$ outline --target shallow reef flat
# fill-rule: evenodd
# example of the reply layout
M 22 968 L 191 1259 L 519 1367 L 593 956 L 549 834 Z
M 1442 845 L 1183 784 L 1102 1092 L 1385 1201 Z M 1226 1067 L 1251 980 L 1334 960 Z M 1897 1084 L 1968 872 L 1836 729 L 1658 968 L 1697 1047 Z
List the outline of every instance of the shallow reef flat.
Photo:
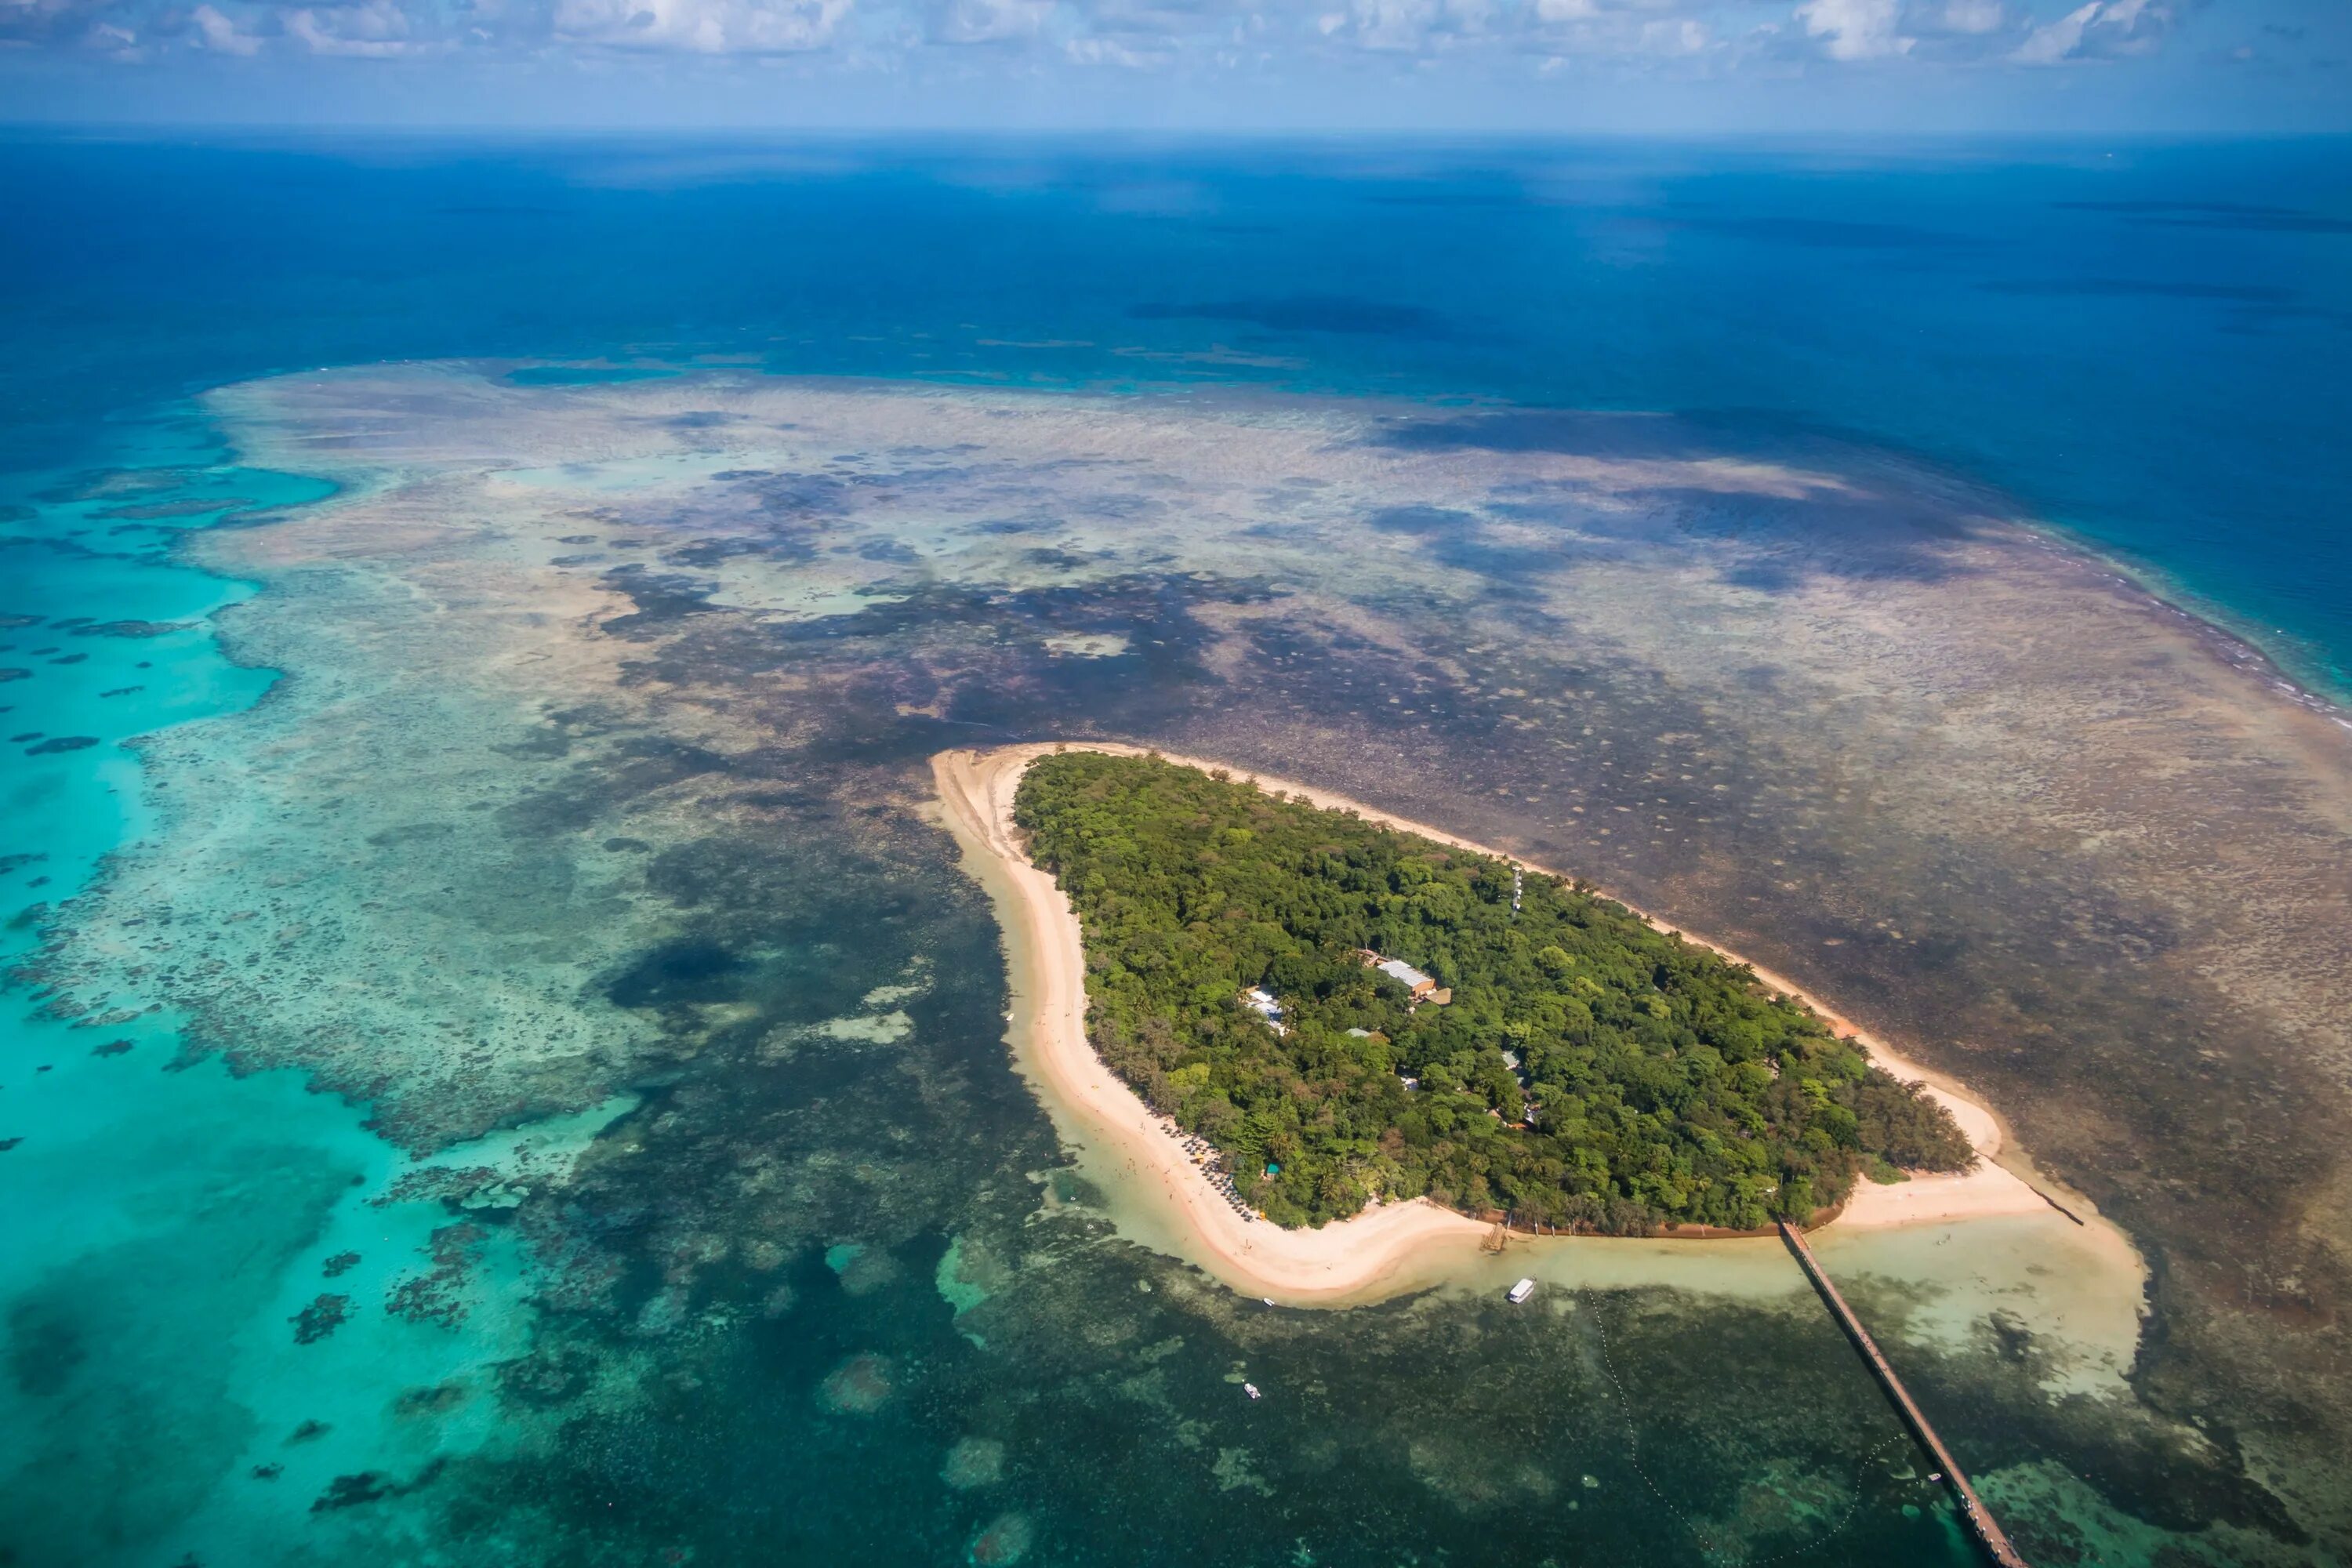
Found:
M 1080 1479 L 1130 1497 L 1153 1464 L 1202 1470 L 1202 1560 L 1236 1560 L 1311 1516 L 1320 1562 L 1447 1546 L 1443 1519 L 1347 1511 L 1396 1480 L 1496 1552 L 1532 1502 L 1601 1556 L 1653 1531 L 1631 1471 L 1562 1467 L 1643 1424 L 1692 1482 L 1691 1538 L 1783 1551 L 1838 1526 L 1851 1561 L 1937 1561 L 1890 1493 L 1848 1507 L 1877 1438 L 1867 1382 L 1824 1398 L 1822 1434 L 1767 1414 L 1840 1353 L 1790 1275 L 1600 1279 L 1508 1323 L 1445 1293 L 1346 1314 L 1249 1317 L 1195 1275 L 1118 1247 L 1004 1060 L 994 929 L 923 807 L 943 747 L 1083 736 L 1233 759 L 1566 868 L 1793 977 L 1915 1058 L 1981 1091 L 2047 1181 L 2122 1225 L 2152 1268 L 2137 1344 L 2047 1274 L 2066 1258 L 2021 1231 L 1970 1284 L 1927 1230 L 1853 1238 L 1830 1256 L 2033 1561 L 2324 1562 L 2352 1546 L 2352 1375 L 2340 1323 L 2352 1284 L 2352 730 L 2236 646 L 1952 477 L 1826 438 L 1737 439 L 1675 419 L 1198 394 L 1098 396 L 706 374 L 586 387 L 515 385 L 498 366 L 423 364 L 285 376 L 213 395 L 247 462 L 335 479 L 340 499 L 190 541 L 201 563 L 263 588 L 220 617 L 237 657 L 287 672 L 260 709 L 148 740 L 159 831 L 66 913 L 37 966 L 64 1018 L 165 1001 L 240 1062 L 307 1067 L 420 1154 L 521 1120 L 646 1095 L 582 1154 L 573 1176 L 511 1211 L 544 1268 L 539 1346 L 500 1377 L 519 1420 L 662 1436 L 650 1466 L 678 1493 L 627 1528 L 725 1555 L 689 1478 L 740 1415 L 667 1426 L 683 1378 L 799 1377 L 827 1424 L 969 1409 L 969 1430 L 892 1429 L 912 1450 L 1001 1443 L 1015 1475 L 1125 1407 L 1166 1417 L 1123 1489 L 1108 1437 Z M 918 1551 L 1052 1539 L 1073 1555 L 1135 1548 L 1119 1525 L 1042 1500 L 1013 1514 L 958 1482 L 896 1523 Z M 1194 1400 L 1207 1353 L 1332 1390 L 1279 1444 L 1213 1429 Z M 1640 1414 L 1529 1416 L 1437 1339 L 1464 1332 L 1595 1401 L 1638 1361 Z M 434 1486 L 524 1508 L 553 1532 L 586 1449 L 551 1443 L 531 1469 L 447 1470 Z M 833 1292 L 846 1314 L 788 1353 L 756 1331 Z M 952 1324 L 861 1318 L 937 1272 Z M 1490 1461 L 1502 1430 L 1556 1420 L 1526 1470 Z M 1408 1345 L 1427 1373 L 1395 1374 L 1418 1412 L 1367 1393 Z

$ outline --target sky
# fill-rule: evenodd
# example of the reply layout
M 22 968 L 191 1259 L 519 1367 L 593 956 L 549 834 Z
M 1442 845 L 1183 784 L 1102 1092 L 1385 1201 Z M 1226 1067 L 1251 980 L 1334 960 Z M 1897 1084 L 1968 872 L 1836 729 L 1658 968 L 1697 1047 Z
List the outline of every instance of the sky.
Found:
M 419 127 L 835 127 L 850 130 L 1452 131 L 1675 133 L 1860 132 L 2170 135 L 2352 132 L 2352 0 L 0 0 L 0 123 L 384 125 Z

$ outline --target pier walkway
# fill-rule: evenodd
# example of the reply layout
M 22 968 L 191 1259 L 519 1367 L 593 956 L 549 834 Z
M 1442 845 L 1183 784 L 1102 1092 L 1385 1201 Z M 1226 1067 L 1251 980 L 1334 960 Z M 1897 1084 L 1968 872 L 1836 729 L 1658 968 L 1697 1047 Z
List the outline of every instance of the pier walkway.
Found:
M 1914 1434 L 1939 1467 L 1946 1482 L 1958 1498 L 1965 1522 L 1991 1560 L 2001 1568 L 2029 1568 L 1985 1507 L 1965 1474 L 1817 1260 L 1801 1231 L 1785 1219 L 1779 1226 L 1782 1237 L 1850 1340 L 1853 1342 Z

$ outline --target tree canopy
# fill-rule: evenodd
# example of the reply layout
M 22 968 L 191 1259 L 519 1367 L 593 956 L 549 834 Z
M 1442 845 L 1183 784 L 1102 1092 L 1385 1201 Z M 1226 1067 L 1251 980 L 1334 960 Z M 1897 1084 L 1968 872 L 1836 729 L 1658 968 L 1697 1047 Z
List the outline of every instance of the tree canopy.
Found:
M 1514 866 L 1163 760 L 1073 751 L 1039 759 L 1024 774 L 1014 809 L 1034 856 L 1071 898 L 1084 929 L 1090 1038 L 1108 1064 L 1159 1108 L 1218 1148 L 1244 1198 L 1286 1226 L 1352 1215 L 1370 1198 L 1423 1195 L 1473 1212 L 1501 1207 L 1528 1221 L 1622 1234 L 1686 1224 L 1748 1229 L 1840 1203 L 1864 1169 L 1965 1170 L 1973 1154 L 1944 1108 L 1877 1068 L 1807 1008 L 1765 989 L 1747 968 L 1651 926 L 1624 907 L 1563 879 L 1527 872 L 1514 910 Z M 1412 1004 L 1403 985 L 1366 965 L 1363 950 L 1406 961 L 1453 991 L 1450 1005 Z M 1276 999 L 1278 1021 L 1247 1005 L 1253 986 Z

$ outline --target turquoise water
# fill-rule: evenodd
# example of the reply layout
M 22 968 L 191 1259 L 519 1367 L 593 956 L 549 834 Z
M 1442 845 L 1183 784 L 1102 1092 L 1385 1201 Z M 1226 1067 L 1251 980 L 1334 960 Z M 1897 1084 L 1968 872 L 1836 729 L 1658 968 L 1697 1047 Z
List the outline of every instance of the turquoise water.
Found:
M 852 1052 L 679 1061 L 590 1109 L 404 1152 L 371 1129 L 371 1104 L 254 1064 L 142 990 L 65 1018 L 29 975 L 0 997 L 0 1185 L 12 1224 L 0 1270 L 11 1376 L 0 1385 L 0 1561 L 28 1564 L 453 1562 L 1966 1562 L 1950 1515 L 1835 1333 L 1815 1316 L 1600 1291 L 1537 1321 L 1458 1301 L 1317 1319 L 1200 1299 L 1172 1264 L 1105 1244 L 995 1041 L 1003 998 L 984 911 L 948 872 L 812 843 L 775 873 L 778 952 L 843 942 L 872 967 L 829 1006 L 929 963 L 922 1077 L 957 1082 L 960 1100 L 909 1109 L 901 1074 Z M 781 371 L 1124 385 L 1191 378 L 1359 394 L 1678 409 L 1740 434 L 1835 426 L 1998 486 L 2216 609 L 2316 684 L 2352 667 L 2352 550 L 2333 509 L 2352 480 L 2339 363 L 2352 314 L 2347 159 L 2337 146 L 1862 155 L 1512 148 L 1391 153 L 836 149 L 782 166 L 739 148 L 357 149 L 17 142 L 0 148 L 0 201 L 45 239 L 3 258 L 0 564 L 0 960 L 25 962 L 68 900 L 168 812 L 131 742 L 267 702 L 276 674 L 227 658 L 211 621 L 253 591 L 180 563 L 180 535 L 330 500 L 324 480 L 242 467 L 186 398 L 248 375 L 382 358 L 512 354 L 520 384 L 593 386 L 730 358 Z M 2126 1561 L 2168 1542 L 2169 1471 L 2144 1454 L 2103 1474 L 2097 1500 L 2013 1484 L 2017 1505 Z M 1989 1448 L 2093 1470 L 2112 1453 L 1949 1373 Z M 789 1221 L 729 1194 L 742 1150 L 778 1146 L 852 1177 L 795 1176 Z M 774 1257 L 677 1287 L 679 1249 L 772 1224 Z M 683 942 L 614 983 L 666 1005 L 718 983 Z M 1232 1397 L 1243 1373 L 1297 1402 L 1245 1411 Z M 553 1216 L 515 1191 L 551 1183 L 572 1194 Z M 1740 1552 L 1711 1523 L 1748 1512 Z
M 149 806 L 137 761 L 123 742 L 158 729 L 236 710 L 260 699 L 271 672 L 238 668 L 223 656 L 207 624 L 214 613 L 246 597 L 250 588 L 175 563 L 173 546 L 180 531 L 213 525 L 233 512 L 309 502 L 332 491 L 320 480 L 239 468 L 190 420 L 138 422 L 119 432 L 119 468 L 16 476 L 15 521 L 0 542 L 5 560 L 9 626 L 0 639 L 0 699 L 12 753 L 5 782 L 8 822 L 6 933 L 0 953 L 17 960 L 34 945 L 39 911 L 79 892 L 108 850 L 142 834 Z
M 288 1069 L 236 1076 L 189 1037 L 185 1020 L 142 995 L 81 1017 L 51 1017 L 19 984 L 8 1032 L 5 1092 L 9 1137 L 9 1329 L 14 1380 L 0 1385 L 0 1473 L 7 1473 L 12 1562 L 144 1561 L 158 1527 L 173 1526 L 206 1542 L 211 1562 L 279 1561 L 299 1549 L 310 1500 L 341 1473 L 417 1447 L 417 1434 L 393 1426 L 378 1386 L 430 1387 L 513 1344 L 513 1323 L 485 1321 L 464 1342 L 378 1313 L 315 1352 L 285 1331 L 320 1295 L 381 1296 L 425 1248 L 442 1217 L 429 1202 L 371 1205 L 412 1163 L 368 1131 L 359 1112 Z M 321 499 L 333 488 L 316 479 L 238 468 L 197 423 L 163 418 L 119 428 L 121 468 L 35 477 L 6 548 L 13 626 L 3 658 L 30 673 L 5 687 L 15 755 L 9 769 L 5 961 L 24 959 L 47 912 L 84 888 L 110 849 L 143 836 L 159 806 L 126 741 L 152 731 L 237 711 L 264 698 L 275 673 L 230 663 L 211 634 L 209 617 L 250 590 L 173 563 L 176 533 Z M 286 1480 L 225 1507 L 213 1491 L 242 1452 L 274 1444 L 309 1421 L 326 1427 L 273 1463 Z M 305 1261 L 356 1253 L 330 1282 Z M 28 756 L 46 739 L 96 742 Z M 438 1442 L 480 1441 L 478 1431 L 437 1434 Z M 349 1392 L 321 1395 L 322 1374 Z
M 148 731 L 247 706 L 267 688 L 267 673 L 234 668 L 220 658 L 204 624 L 215 611 L 245 596 L 245 587 L 171 563 L 171 534 L 220 516 L 219 509 L 163 521 L 122 521 L 116 513 L 147 505 L 218 506 L 224 486 L 258 492 L 254 501 L 311 500 L 326 487 L 288 477 L 206 468 L 190 474 L 177 466 L 161 468 L 156 490 L 41 504 L 39 529 L 16 531 L 6 543 L 12 616 L 29 621 L 6 632 L 5 719 L 16 757 L 8 777 L 8 813 L 17 823 L 43 826 L 10 850 L 40 856 L 10 873 L 16 888 L 51 900 L 71 895 L 106 851 L 138 830 L 142 807 L 137 768 L 120 742 Z

